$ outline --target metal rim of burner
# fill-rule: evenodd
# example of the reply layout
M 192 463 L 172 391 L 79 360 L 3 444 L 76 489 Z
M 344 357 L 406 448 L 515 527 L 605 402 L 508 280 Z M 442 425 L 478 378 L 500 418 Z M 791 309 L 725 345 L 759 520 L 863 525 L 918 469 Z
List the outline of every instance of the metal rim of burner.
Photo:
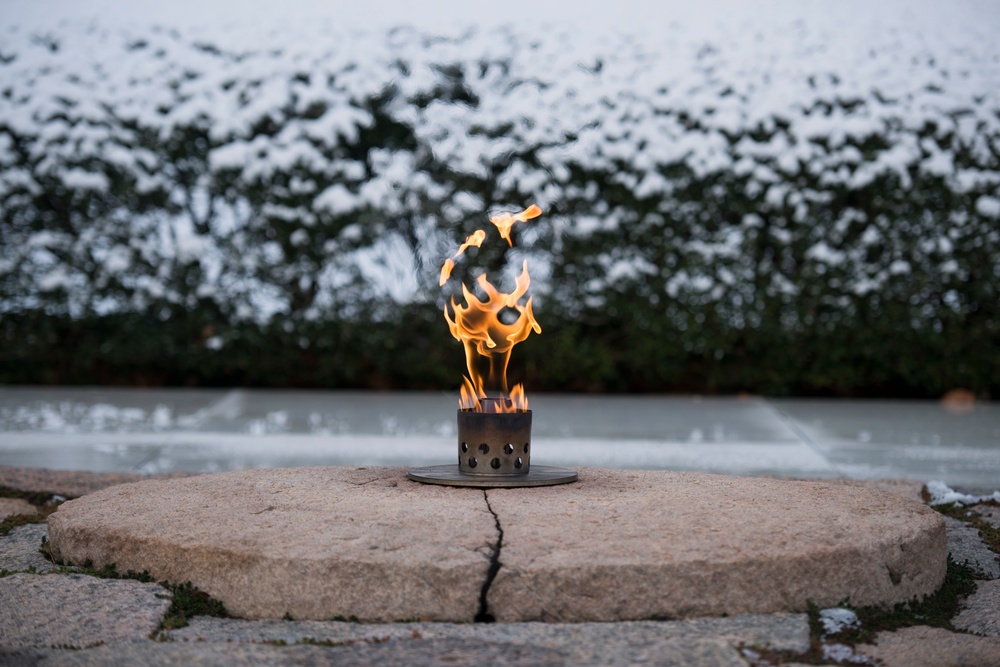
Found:
M 434 466 L 411 469 L 408 473 L 409 479 L 423 483 L 484 488 L 498 488 L 544 486 L 574 482 L 579 477 L 575 471 L 549 466 L 530 466 L 532 414 L 531 410 L 499 411 L 495 409 L 499 403 L 507 410 L 511 407 L 511 400 L 501 398 L 488 398 L 479 400 L 486 411 L 460 409 L 457 414 L 458 432 L 458 464 Z

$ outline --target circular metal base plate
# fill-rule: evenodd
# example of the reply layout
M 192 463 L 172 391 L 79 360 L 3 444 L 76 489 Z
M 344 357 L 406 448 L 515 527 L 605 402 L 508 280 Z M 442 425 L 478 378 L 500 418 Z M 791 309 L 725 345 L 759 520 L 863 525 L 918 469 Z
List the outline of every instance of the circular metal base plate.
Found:
M 578 479 L 577 472 L 566 468 L 534 465 L 527 474 L 506 476 L 492 475 L 474 475 L 461 472 L 456 464 L 409 469 L 408 478 L 414 481 L 431 484 L 464 487 L 489 488 L 535 487 L 571 483 Z

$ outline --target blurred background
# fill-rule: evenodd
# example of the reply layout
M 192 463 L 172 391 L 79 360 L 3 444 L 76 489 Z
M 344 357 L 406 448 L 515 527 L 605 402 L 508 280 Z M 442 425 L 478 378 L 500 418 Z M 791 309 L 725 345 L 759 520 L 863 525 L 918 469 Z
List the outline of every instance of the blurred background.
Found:
M 627 2 L 220 2 L 181 0 L 169 3 L 5 0 L 0 26 L 0 384 L 455 391 L 464 368 L 462 346 L 451 338 L 441 313 L 447 294 L 436 283 L 442 261 L 492 213 L 540 204 L 545 215 L 515 229 L 515 247 L 468 252 L 471 261 L 507 278 L 528 258 L 537 318 L 544 331 L 514 349 L 510 374 L 533 392 L 630 393 L 929 399 L 979 405 L 976 446 L 1000 444 L 997 413 L 988 401 L 1000 394 L 1000 41 L 1000 2 Z M 102 402 L 95 399 L 41 401 L 26 414 L 10 389 L 0 397 L 8 430 L 54 415 L 65 425 Z M 152 430 L 158 413 L 176 421 L 184 410 L 158 398 L 139 408 Z M 263 413 L 239 427 L 287 430 Z M 113 402 L 120 422 L 128 400 Z M 226 398 L 220 392 L 190 412 Z
M 457 387 L 463 355 L 441 318 L 445 295 L 435 282 L 442 260 L 492 212 L 539 203 L 544 217 L 517 228 L 515 250 L 491 260 L 516 265 L 529 256 L 538 318 L 545 330 L 516 349 L 511 370 L 536 391 L 685 392 L 936 398 L 957 387 L 987 398 L 1000 390 L 1000 159 L 1000 10 L 996 2 L 821 3 L 817 2 L 603 3 L 374 3 L 359 11 L 352 3 L 72 2 L 7 0 L 0 30 L 0 383 L 429 389 Z

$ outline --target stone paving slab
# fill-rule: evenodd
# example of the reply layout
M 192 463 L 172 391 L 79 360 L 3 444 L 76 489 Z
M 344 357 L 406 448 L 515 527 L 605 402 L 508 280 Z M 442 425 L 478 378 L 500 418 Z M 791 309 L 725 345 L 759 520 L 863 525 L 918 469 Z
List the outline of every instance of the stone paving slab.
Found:
M 0 485 L 23 491 L 44 492 L 57 494 L 67 497 L 78 497 L 97 490 L 120 484 L 141 481 L 150 477 L 134 472 L 101 472 L 56 470 L 45 468 L 10 466 L 0 466 Z M 160 477 L 175 477 L 186 476 L 191 473 L 172 473 Z
M 979 513 L 984 520 L 992 526 L 1000 528 L 1000 506 L 983 504 L 972 506 L 973 510 Z
M 410 619 L 466 622 L 487 611 L 502 621 L 614 621 L 805 610 L 807 600 L 831 606 L 849 597 L 854 604 L 893 603 L 930 593 L 940 585 L 945 573 L 945 531 L 941 517 L 931 509 L 887 492 L 820 483 L 659 471 L 584 469 L 579 483 L 549 488 L 475 490 L 421 485 L 405 479 L 405 468 L 327 468 L 243 471 L 117 486 L 65 503 L 48 519 L 53 554 L 66 561 L 116 565 L 119 571 L 149 571 L 157 581 L 190 582 L 220 600 L 239 617 L 326 620 L 339 616 L 377 622 Z M 496 552 L 500 569 L 490 588 L 487 573 Z M 486 610 L 479 604 L 484 585 L 488 588 Z
M 665 641 L 719 639 L 734 645 L 757 645 L 779 650 L 803 652 L 809 649 L 809 628 L 806 614 L 776 614 L 717 618 L 700 618 L 681 621 L 559 624 L 555 623 L 488 623 L 466 624 L 431 623 L 373 624 L 334 622 L 266 620 L 256 621 L 202 617 L 193 619 L 188 627 L 170 631 L 167 636 L 176 641 L 219 642 L 252 642 L 259 643 L 280 641 L 291 644 L 305 640 L 337 642 L 356 642 L 419 637 L 425 639 L 463 639 L 474 642 L 509 642 L 526 643 L 553 649 L 568 649 L 581 644 L 601 645 L 622 650 L 636 646 L 657 644 Z
M 958 563 L 967 563 L 988 579 L 1000 579 L 1000 562 L 997 554 L 989 549 L 981 540 L 977 529 L 957 519 L 950 517 L 944 517 L 946 525 L 948 550 L 953 560 Z
M 7 536 L 0 536 L 0 570 L 6 570 L 11 572 L 26 571 L 32 570 L 37 573 L 43 573 L 53 571 L 57 567 L 40 553 L 40 548 L 43 540 L 47 535 L 47 526 L 43 523 L 14 527 Z
M 58 575 L 15 574 L 0 579 L 0 647 L 62 647 L 83 648 L 105 643 L 129 641 L 146 641 L 151 633 L 158 628 L 171 603 L 169 592 L 156 584 L 127 580 L 106 580 L 78 574 Z
M 1000 639 L 981 637 L 969 634 L 953 633 L 943 629 L 924 626 L 917 626 L 890 632 L 882 632 L 877 635 L 875 645 L 864 645 L 859 647 L 859 652 L 878 661 L 885 667 L 997 667 L 1000 663 Z
M 188 477 L 200 474 L 182 470 L 158 473 L 142 473 L 122 471 L 118 472 L 101 472 L 77 470 L 60 470 L 32 467 L 0 466 L 0 485 L 24 491 L 42 491 L 60 495 L 66 498 L 75 498 L 99 490 L 122 484 L 154 479 L 175 479 Z
M 6 519 L 7 517 L 26 514 L 29 515 L 37 513 L 37 509 L 25 500 L 18 498 L 0 498 L 0 520 Z
M 921 597 L 937 589 L 944 577 L 947 553 L 942 517 L 928 507 L 885 492 L 825 483 L 657 471 L 582 469 L 578 484 L 536 489 L 530 496 L 517 490 L 498 489 L 488 492 L 490 505 L 504 531 L 500 569 L 489 591 L 489 606 L 498 620 L 602 621 L 805 610 L 807 599 L 822 607 L 848 600 L 854 605 L 889 604 Z
M 1000 579 L 996 580 L 977 582 L 977 591 L 965 601 L 964 609 L 951 621 L 955 627 L 979 635 L 994 637 L 1000 638 Z
M 665 666 L 746 667 L 737 651 L 724 642 L 713 640 L 675 641 L 618 654 L 598 649 L 592 652 L 586 647 L 567 650 L 555 650 L 528 644 L 483 642 L 474 644 L 460 639 L 436 639 L 416 641 L 399 640 L 373 644 L 352 644 L 332 647 L 307 645 L 279 646 L 252 644 L 158 644 L 154 643 L 114 645 L 79 651 L 30 650 L 26 651 L 0 651 L 0 662 L 10 666 L 67 667 L 133 667 L 138 664 L 153 667 L 284 667 L 289 665 L 379 667 L 387 665 L 406 665 L 410 667 L 452 667 L 456 665 L 475 664 L 499 667 L 550 667 L 554 665 L 606 666 L 613 667 L 646 663 Z
M 287 613 L 294 618 L 320 620 L 355 616 L 364 620 L 385 621 L 418 618 L 439 621 L 472 621 L 479 611 L 481 591 L 497 536 L 495 520 L 486 507 L 482 490 L 433 487 L 408 482 L 401 468 L 332 467 L 240 471 L 115 486 L 65 503 L 49 519 L 49 534 L 54 557 L 77 564 L 90 559 L 98 568 L 114 562 L 119 572 L 148 571 L 157 581 L 189 582 L 223 602 L 230 613 L 245 618 L 281 618 Z
M 116 665 L 149 664 L 154 665 L 349 664 L 366 665 L 399 663 L 421 665 L 467 663 L 509 665 L 560 664 L 600 665 L 609 664 L 747 664 L 735 651 L 741 646 L 764 646 L 795 653 L 809 648 L 807 624 L 803 614 L 775 614 L 720 618 L 698 618 L 676 621 L 562 624 L 558 623 L 466 624 L 436 623 L 370 624 L 304 621 L 251 621 L 195 617 L 189 627 L 166 633 L 174 642 L 150 642 L 147 630 L 125 643 L 73 651 L 33 647 L 11 648 L 0 633 L 0 662 L 4 665 Z M 878 645 L 858 649 L 888 665 L 931 664 L 937 665 L 992 664 L 996 656 L 996 619 L 1000 617 L 999 580 L 978 582 L 978 591 L 966 603 L 966 610 L 953 621 L 956 626 L 991 636 L 979 637 L 921 628 L 881 634 Z M 31 566 L 46 526 L 39 524 L 15 528 L 8 536 L 0 537 L 0 570 L 5 559 L 17 568 Z M 90 608 L 104 626 L 120 623 L 121 610 L 111 603 Z M 161 617 L 164 600 L 154 597 L 147 601 Z M 0 583 L 12 579 L 22 588 L 42 577 L 17 580 L 6 576 Z M 342 644 L 337 646 L 294 645 L 309 640 Z M 75 582 L 75 577 L 47 575 L 58 582 Z M 37 636 L 42 646 L 53 644 L 48 636 Z M 9 597 L 0 591 L 0 611 Z M 275 646 L 259 642 L 286 642 L 292 646 Z M 95 585 L 113 581 L 90 579 Z

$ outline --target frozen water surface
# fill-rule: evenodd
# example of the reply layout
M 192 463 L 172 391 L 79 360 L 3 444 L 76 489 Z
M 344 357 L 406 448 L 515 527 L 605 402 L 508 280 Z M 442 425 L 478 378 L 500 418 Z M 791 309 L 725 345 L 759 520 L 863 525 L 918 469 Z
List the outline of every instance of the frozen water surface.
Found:
M 1000 404 L 988 403 L 963 408 L 950 407 L 933 402 L 875 401 L 861 402 L 842 402 L 799 400 L 774 401 L 774 405 L 802 439 L 845 475 L 862 477 L 891 475 L 898 470 L 906 470 L 908 476 L 923 480 L 939 478 L 985 488 L 995 488 L 1000 482 Z
M 419 466 L 453 462 L 457 397 L 446 393 L 320 391 L 42 388 L 0 387 L 0 464 L 88 470 L 201 471 L 309 465 L 392 465 Z M 956 488 L 990 490 L 1000 482 L 1000 404 L 980 403 L 958 412 L 931 401 L 855 401 L 533 394 L 531 399 L 535 463 L 550 465 L 672 469 L 738 474 L 868 478 L 909 477 L 922 481 L 941 480 Z

